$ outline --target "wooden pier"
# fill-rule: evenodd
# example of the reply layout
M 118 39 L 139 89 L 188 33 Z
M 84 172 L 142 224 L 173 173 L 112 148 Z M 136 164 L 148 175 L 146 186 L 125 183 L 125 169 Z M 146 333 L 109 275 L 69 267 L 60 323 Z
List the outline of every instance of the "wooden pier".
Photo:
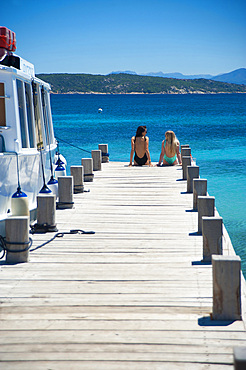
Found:
M 245 346 L 246 334 L 244 321 L 225 322 L 213 321 L 209 318 L 212 311 L 212 268 L 210 264 L 202 264 L 202 236 L 197 234 L 197 212 L 192 211 L 193 195 L 186 193 L 186 181 L 182 180 L 182 169 L 178 167 L 127 167 L 126 163 L 111 162 L 102 165 L 102 171 L 96 171 L 93 183 L 85 183 L 85 189 L 91 191 L 74 195 L 74 209 L 57 210 L 56 219 L 59 232 L 67 232 L 72 229 L 93 230 L 95 235 L 67 234 L 30 253 L 30 262 L 16 265 L 6 265 L 4 260 L 0 262 L 0 369 L 6 370 L 13 369 L 33 370 L 40 369 L 64 369 L 68 370 L 87 369 L 119 370 L 123 369 L 212 370 L 233 369 L 233 346 Z M 53 237 L 55 233 L 33 234 L 33 248 L 38 247 Z M 223 242 L 224 254 L 234 254 L 226 231 Z M 243 278 L 243 304 L 245 295 L 245 282 Z

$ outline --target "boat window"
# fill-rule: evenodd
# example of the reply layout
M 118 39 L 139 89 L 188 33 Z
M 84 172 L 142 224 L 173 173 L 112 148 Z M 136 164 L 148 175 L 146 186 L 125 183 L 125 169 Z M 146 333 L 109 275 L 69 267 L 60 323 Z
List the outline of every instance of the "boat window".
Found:
M 40 101 L 38 84 L 37 84 L 33 82 L 32 86 L 33 94 L 34 113 L 35 119 L 35 128 L 37 141 L 37 145 L 38 149 L 42 149 L 44 148 L 43 137 L 42 129 L 41 116 Z
M 50 143 L 54 143 L 54 134 L 52 118 L 51 108 L 50 99 L 50 95 L 48 91 L 47 90 L 45 95 L 47 111 L 48 121 L 49 131 L 50 139 Z
M 6 121 L 5 104 L 5 94 L 4 83 L 0 83 L 0 126 L 6 126 Z
M 31 85 L 27 83 L 25 83 L 25 88 L 26 106 L 27 118 L 29 137 L 30 147 L 33 148 L 35 148 L 35 137 L 33 121 L 32 99 L 31 92 Z
M 44 87 L 41 88 L 42 101 L 43 115 L 45 128 L 46 138 L 47 140 L 45 141 L 49 144 L 52 144 L 54 140 L 54 136 L 52 126 L 52 122 L 51 115 L 49 98 L 48 91 L 44 89 Z
M 24 97 L 23 81 L 17 79 L 16 81 L 17 87 L 18 100 L 19 112 L 20 125 L 21 133 L 22 148 L 27 148 L 28 146 L 27 131 L 25 121 L 25 113 L 24 108 L 25 110 Z

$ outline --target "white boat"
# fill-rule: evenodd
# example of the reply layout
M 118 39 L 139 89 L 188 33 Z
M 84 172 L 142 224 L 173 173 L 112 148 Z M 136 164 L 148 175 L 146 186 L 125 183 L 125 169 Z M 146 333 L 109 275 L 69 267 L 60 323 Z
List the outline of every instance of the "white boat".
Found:
M 57 144 L 54 135 L 50 102 L 50 85 L 47 83 L 35 77 L 34 65 L 30 63 L 18 56 L 10 52 L 11 48 L 10 41 L 6 42 L 6 36 L 2 34 L 8 29 L 0 26 L 0 235 L 5 235 L 5 229 L 4 220 L 13 214 L 13 209 L 11 209 L 11 199 L 19 185 L 22 191 L 27 195 L 30 214 L 30 221 L 34 221 L 36 216 L 35 213 L 37 205 L 36 198 L 43 186 L 48 183 L 55 168 Z

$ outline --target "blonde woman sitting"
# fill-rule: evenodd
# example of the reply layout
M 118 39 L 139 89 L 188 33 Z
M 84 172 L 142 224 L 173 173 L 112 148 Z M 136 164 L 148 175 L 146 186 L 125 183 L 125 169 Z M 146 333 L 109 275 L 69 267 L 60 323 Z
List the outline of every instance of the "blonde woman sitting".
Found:
M 160 155 L 159 162 L 156 166 L 160 166 L 162 161 L 163 161 L 163 165 L 175 165 L 182 164 L 181 157 L 179 149 L 179 142 L 174 132 L 172 131 L 167 131 L 165 134 L 165 140 L 163 140 L 162 145 L 161 153 Z

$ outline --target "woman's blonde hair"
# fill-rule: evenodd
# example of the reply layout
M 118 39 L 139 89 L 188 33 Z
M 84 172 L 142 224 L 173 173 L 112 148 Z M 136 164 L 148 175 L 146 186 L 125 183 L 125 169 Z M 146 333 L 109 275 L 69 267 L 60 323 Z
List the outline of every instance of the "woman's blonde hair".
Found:
M 168 132 L 167 130 L 165 134 L 166 142 L 172 155 L 175 155 L 177 150 L 178 145 L 179 147 L 179 142 L 174 132 L 170 130 Z

